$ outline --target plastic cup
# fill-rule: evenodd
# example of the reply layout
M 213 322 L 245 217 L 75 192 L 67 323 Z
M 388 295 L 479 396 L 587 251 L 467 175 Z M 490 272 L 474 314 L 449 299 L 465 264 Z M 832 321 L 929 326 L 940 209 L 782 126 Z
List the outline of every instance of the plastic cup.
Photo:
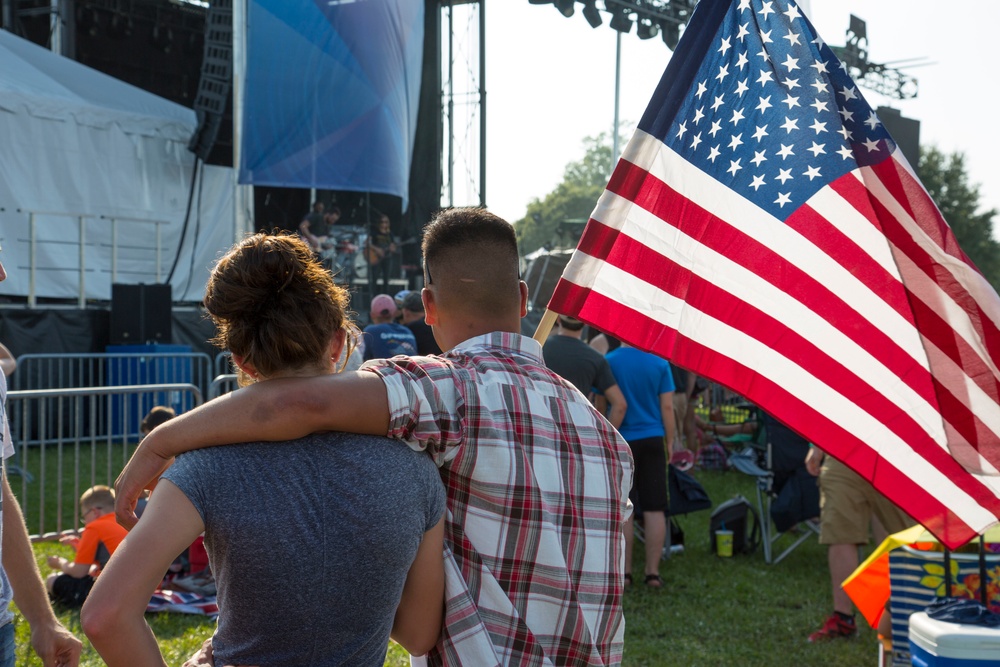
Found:
M 733 553 L 733 531 L 729 530 L 716 530 L 715 533 L 717 555 L 721 557 L 732 557 Z

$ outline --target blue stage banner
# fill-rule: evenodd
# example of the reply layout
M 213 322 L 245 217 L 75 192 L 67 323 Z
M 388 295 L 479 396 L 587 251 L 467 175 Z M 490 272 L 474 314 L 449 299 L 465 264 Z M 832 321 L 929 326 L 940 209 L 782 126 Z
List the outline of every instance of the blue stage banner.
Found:
M 248 184 L 386 193 L 403 197 L 405 206 L 417 118 L 423 50 L 424 0 L 249 0 L 246 85 L 239 182 Z

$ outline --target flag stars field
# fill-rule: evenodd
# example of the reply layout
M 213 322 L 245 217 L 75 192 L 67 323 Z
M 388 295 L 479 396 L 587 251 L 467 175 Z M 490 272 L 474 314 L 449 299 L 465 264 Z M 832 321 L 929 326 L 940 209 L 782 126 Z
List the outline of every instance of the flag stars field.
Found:
M 838 177 L 851 163 L 847 156 L 877 154 L 887 137 L 876 115 L 871 111 L 831 50 L 809 30 L 807 22 L 793 4 L 787 11 L 777 12 L 777 4 L 742 3 L 712 38 L 712 45 L 693 80 L 691 90 L 675 119 L 673 133 L 666 143 L 711 175 L 754 197 L 762 207 L 780 217 L 785 204 L 806 202 L 828 177 Z M 805 176 L 777 202 L 777 179 L 768 176 L 762 185 L 752 167 L 759 168 L 769 153 L 759 151 L 770 134 L 768 127 L 781 129 L 790 142 L 776 145 L 771 153 L 789 163 L 790 173 Z M 710 123 L 707 135 L 714 139 L 724 126 L 732 130 L 727 139 L 706 151 L 701 145 L 704 135 L 694 138 L 689 130 L 704 120 Z M 753 52 L 763 59 L 756 76 L 729 76 L 745 69 Z M 811 141 L 802 136 L 803 130 L 815 138 L 837 135 L 837 141 Z M 759 94 L 745 104 L 740 104 L 753 85 Z M 731 154 L 724 163 L 716 159 L 724 148 Z M 810 73 L 805 81 L 794 73 L 804 70 Z M 785 92 L 779 96 L 770 87 L 776 84 Z M 700 103 L 706 96 L 712 100 L 711 104 Z

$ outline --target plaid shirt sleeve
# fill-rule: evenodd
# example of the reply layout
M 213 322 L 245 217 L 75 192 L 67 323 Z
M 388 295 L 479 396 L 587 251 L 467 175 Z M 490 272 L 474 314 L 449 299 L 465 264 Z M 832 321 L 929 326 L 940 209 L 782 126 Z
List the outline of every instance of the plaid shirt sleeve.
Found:
M 465 401 L 454 378 L 455 370 L 452 365 L 438 358 L 425 357 L 414 358 L 400 356 L 390 359 L 376 360 L 365 365 L 362 369 L 377 373 L 385 383 L 390 411 L 388 437 L 402 441 L 415 450 L 429 452 L 437 465 L 441 466 L 455 457 L 464 440 Z

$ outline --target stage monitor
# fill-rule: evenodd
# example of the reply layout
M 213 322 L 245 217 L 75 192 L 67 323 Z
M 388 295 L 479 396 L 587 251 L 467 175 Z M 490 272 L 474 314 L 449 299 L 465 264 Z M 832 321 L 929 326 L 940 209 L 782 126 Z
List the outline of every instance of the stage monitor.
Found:
M 110 344 L 143 344 L 147 343 L 168 344 L 172 342 L 172 293 L 170 284 L 124 284 L 114 283 L 112 287 L 112 294 L 110 324 Z

